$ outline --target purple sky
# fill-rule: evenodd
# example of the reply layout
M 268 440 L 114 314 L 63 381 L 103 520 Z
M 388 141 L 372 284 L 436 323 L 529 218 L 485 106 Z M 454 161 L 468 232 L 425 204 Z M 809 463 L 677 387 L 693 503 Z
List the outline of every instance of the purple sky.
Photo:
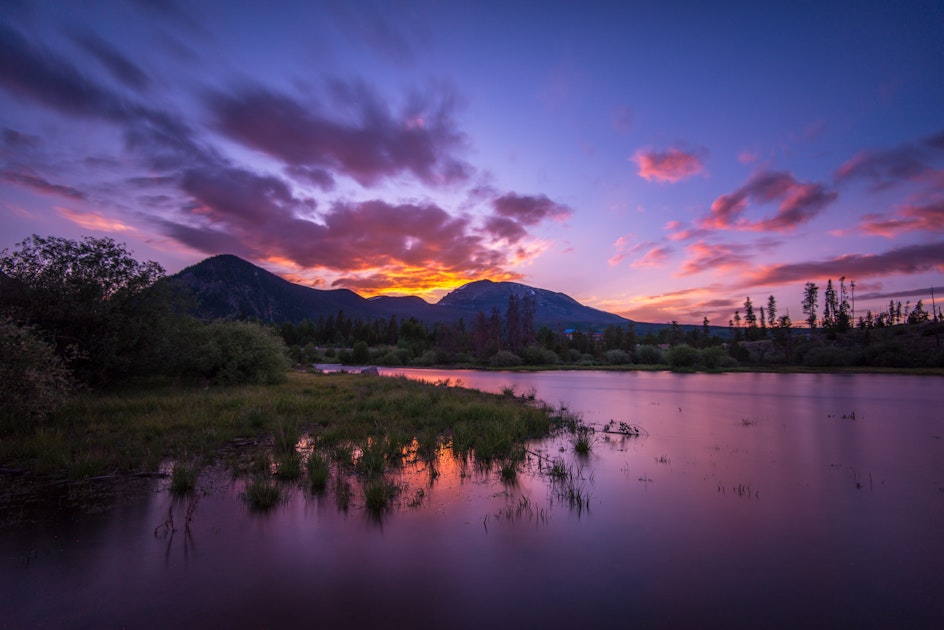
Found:
M 11 248 L 30 235 L 115 237 L 140 259 L 157 260 L 171 274 L 212 254 L 233 253 L 296 282 L 320 288 L 348 287 L 363 295 L 416 294 L 432 302 L 460 284 L 479 279 L 511 280 L 566 293 L 586 304 L 642 321 L 700 323 L 704 316 L 723 326 L 749 295 L 758 306 L 772 293 L 797 322 L 804 282 L 856 281 L 856 314 L 884 307 L 890 298 L 930 303 L 930 287 L 944 285 L 944 6 L 941 2 L 679 3 L 467 2 L 231 2 L 3 0 L 0 23 L 0 248 Z

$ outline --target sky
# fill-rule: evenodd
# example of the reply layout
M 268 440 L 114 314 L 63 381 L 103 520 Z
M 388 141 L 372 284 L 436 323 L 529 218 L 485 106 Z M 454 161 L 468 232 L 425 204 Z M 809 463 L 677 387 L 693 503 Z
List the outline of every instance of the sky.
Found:
M 930 304 L 933 286 L 944 303 L 944 156 L 944 2 L 574 2 L 328 1 L 286 2 L 138 0 L 2 0 L 0 11 L 0 249 L 12 250 L 29 235 L 110 238 L 123 242 L 138 260 L 157 260 L 170 275 L 215 254 L 235 254 L 295 282 L 321 289 L 348 288 L 362 295 L 417 295 L 433 303 L 452 289 L 474 280 L 514 281 L 567 294 L 583 303 L 639 321 L 726 324 L 748 297 L 758 306 L 774 294 L 780 311 L 799 323 L 804 284 L 815 281 L 822 296 L 827 280 L 854 282 L 856 316 L 883 309 L 890 299 Z

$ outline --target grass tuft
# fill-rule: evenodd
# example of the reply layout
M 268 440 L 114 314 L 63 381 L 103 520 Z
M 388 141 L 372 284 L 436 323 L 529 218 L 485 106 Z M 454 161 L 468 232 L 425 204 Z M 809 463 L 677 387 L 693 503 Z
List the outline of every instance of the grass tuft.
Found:
M 312 492 L 318 493 L 325 492 L 330 474 L 328 463 L 319 453 L 313 450 L 308 459 L 307 466 L 308 479 L 310 488 Z
M 180 495 L 190 494 L 194 491 L 199 471 L 198 466 L 194 464 L 189 464 L 179 461 L 174 464 L 171 476 L 170 490 L 173 494 Z
M 281 497 L 280 487 L 270 479 L 262 477 L 255 477 L 247 484 L 243 497 L 251 509 L 262 511 L 268 510 L 274 507 L 279 501 Z

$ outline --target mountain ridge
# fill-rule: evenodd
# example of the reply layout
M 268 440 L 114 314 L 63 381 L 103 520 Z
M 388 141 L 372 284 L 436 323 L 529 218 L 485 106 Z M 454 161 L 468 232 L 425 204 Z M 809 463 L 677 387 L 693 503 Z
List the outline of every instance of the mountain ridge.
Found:
M 222 254 L 210 257 L 169 277 L 171 283 L 186 290 L 197 301 L 192 313 L 203 318 L 253 318 L 268 323 L 299 322 L 305 319 L 333 316 L 341 309 L 347 317 L 371 319 L 395 317 L 402 319 L 412 317 L 426 324 L 455 323 L 462 317 L 468 324 L 480 310 L 488 315 L 494 307 L 503 315 L 510 295 L 522 296 L 531 295 L 535 298 L 535 325 L 562 328 L 598 328 L 610 325 L 626 325 L 633 321 L 611 313 L 585 306 L 566 294 L 512 282 L 474 281 L 458 287 L 433 304 L 415 296 L 380 296 L 365 298 L 347 289 L 318 289 L 293 283 L 233 254 Z

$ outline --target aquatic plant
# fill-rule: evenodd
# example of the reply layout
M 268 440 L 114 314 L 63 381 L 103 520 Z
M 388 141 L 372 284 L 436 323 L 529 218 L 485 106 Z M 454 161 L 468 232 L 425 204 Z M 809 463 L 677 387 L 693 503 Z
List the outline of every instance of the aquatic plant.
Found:
M 364 486 L 364 492 L 365 506 L 369 513 L 376 516 L 380 514 L 387 509 L 390 503 L 399 494 L 399 487 L 384 476 L 378 476 L 368 480 Z
M 282 481 L 290 481 L 299 479 L 302 473 L 301 466 L 301 457 L 296 451 L 290 451 L 292 452 L 276 454 L 274 476 Z
M 581 425 L 575 429 L 573 441 L 573 447 L 575 452 L 581 455 L 587 455 L 592 449 L 594 432 L 592 427 Z
M 275 506 L 278 502 L 281 496 L 281 492 L 279 487 L 273 480 L 259 476 L 254 478 L 246 485 L 243 497 L 251 509 L 258 510 L 268 510 Z
M 180 495 L 192 493 L 195 488 L 199 470 L 197 465 L 177 461 L 174 465 L 171 475 L 170 489 L 172 493 Z
M 311 491 L 318 493 L 323 492 L 326 488 L 330 473 L 328 462 L 317 452 L 313 450 L 308 459 L 307 466 L 308 480 Z

